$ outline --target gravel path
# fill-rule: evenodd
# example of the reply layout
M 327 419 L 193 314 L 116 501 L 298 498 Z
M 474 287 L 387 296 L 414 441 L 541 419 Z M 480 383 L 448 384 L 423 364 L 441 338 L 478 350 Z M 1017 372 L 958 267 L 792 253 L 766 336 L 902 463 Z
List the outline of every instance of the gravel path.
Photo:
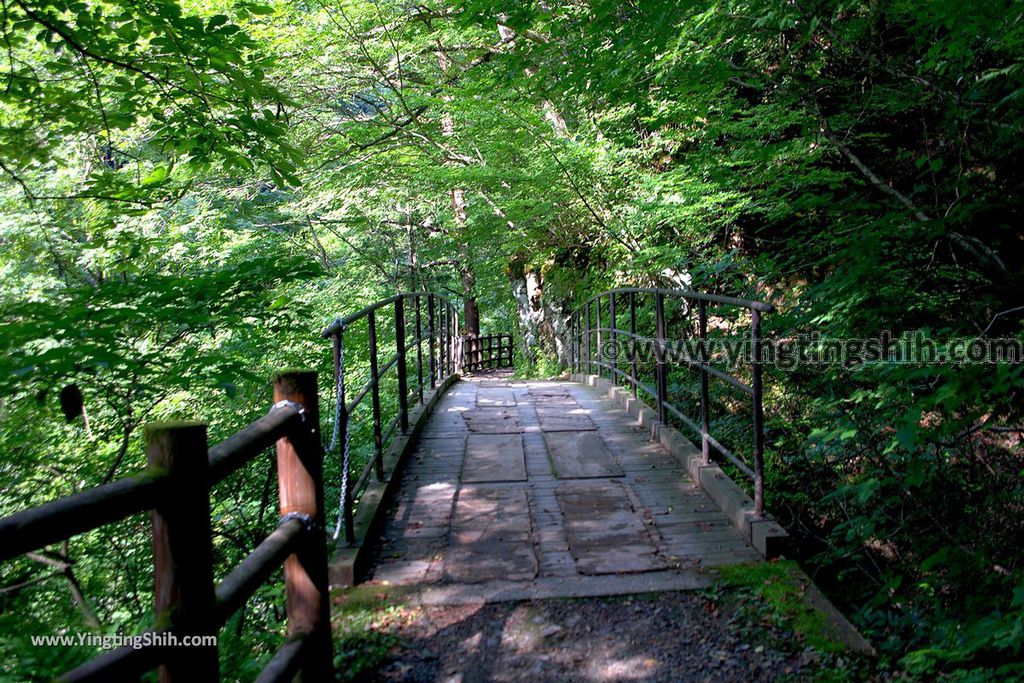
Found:
M 763 620 L 731 598 L 693 592 L 668 593 L 603 598 L 542 600 L 530 602 L 390 610 L 372 625 L 375 633 L 397 638 L 384 657 L 351 678 L 366 681 L 406 681 L 468 683 L 479 681 L 590 681 L 744 681 L 815 680 L 837 665 L 837 658 L 804 646 L 798 637 L 783 629 L 758 623 Z

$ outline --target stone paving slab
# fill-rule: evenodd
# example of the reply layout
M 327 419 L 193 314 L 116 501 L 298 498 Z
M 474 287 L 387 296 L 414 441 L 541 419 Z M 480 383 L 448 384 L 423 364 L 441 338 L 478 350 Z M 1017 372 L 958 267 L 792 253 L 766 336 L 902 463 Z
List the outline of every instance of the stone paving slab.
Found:
M 460 491 L 452 521 L 451 543 L 445 555 L 444 568 L 446 578 L 454 582 L 477 583 L 502 576 L 509 580 L 532 580 L 537 574 L 538 562 L 534 548 L 527 495 L 524 489 L 490 489 L 478 487 L 463 487 Z
M 512 389 L 495 389 L 478 392 L 476 404 L 480 407 L 492 407 L 515 406 L 517 402 L 514 393 Z
M 486 434 L 470 433 L 465 450 L 465 462 L 462 469 L 461 482 L 468 483 L 523 481 L 527 479 L 522 436 L 518 434 Z
M 495 434 L 521 433 L 523 429 L 519 417 L 519 412 L 513 407 L 480 407 L 462 412 L 462 416 L 469 431 L 478 433 Z
M 570 549 L 580 574 L 595 575 L 652 571 L 665 568 L 665 562 L 652 542 L 642 518 L 633 508 L 626 490 L 618 481 L 568 482 L 555 489 L 555 495 L 564 517 L 564 526 Z
M 611 477 L 619 477 L 624 475 L 624 471 L 597 432 L 556 432 L 543 434 L 549 456 L 560 479 Z
M 536 409 L 540 424 L 540 429 L 543 433 L 562 431 L 587 431 L 596 430 L 597 427 L 583 408 L 569 409 L 561 407 L 545 407 L 538 405 Z

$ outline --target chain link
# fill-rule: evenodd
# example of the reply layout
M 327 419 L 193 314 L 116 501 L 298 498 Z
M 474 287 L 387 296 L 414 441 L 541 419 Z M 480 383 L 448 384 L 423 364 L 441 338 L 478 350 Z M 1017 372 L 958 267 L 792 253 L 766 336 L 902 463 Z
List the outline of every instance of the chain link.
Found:
M 328 454 L 337 448 L 340 435 L 341 419 L 344 403 L 344 374 L 345 370 L 344 357 L 344 326 L 338 330 L 339 359 L 336 380 L 334 427 L 330 444 L 327 449 Z M 350 453 L 350 430 L 346 428 L 341 457 L 342 479 L 339 500 L 338 514 L 332 538 L 336 541 L 340 536 L 344 526 L 344 515 L 346 496 L 348 490 Z

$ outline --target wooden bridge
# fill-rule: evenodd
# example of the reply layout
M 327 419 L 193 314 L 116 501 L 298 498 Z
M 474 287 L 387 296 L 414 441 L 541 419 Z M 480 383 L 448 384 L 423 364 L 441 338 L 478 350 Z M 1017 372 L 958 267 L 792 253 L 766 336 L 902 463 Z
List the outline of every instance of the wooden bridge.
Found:
M 396 295 L 334 322 L 323 334 L 333 342 L 332 437 L 328 455 L 341 458 L 341 481 L 325 481 L 316 373 L 290 370 L 274 378 L 275 401 L 268 415 L 223 442 L 209 447 L 202 424 L 157 424 L 147 430 L 150 470 L 0 520 L 0 562 L 145 510 L 152 510 L 157 633 L 179 636 L 213 634 L 283 564 L 289 635 L 258 680 L 330 681 L 332 665 L 328 589 L 362 580 L 415 586 L 418 599 L 428 604 L 628 593 L 696 587 L 707 583 L 701 567 L 771 557 L 783 548 L 787 536 L 764 512 L 763 443 L 761 411 L 760 314 L 773 310 L 767 304 L 679 291 L 630 289 L 609 291 L 589 301 L 574 317 L 570 339 L 572 379 L 518 382 L 505 370 L 514 360 L 510 334 L 466 338 L 459 333 L 457 307 L 441 294 L 426 292 Z M 281 515 L 279 526 L 218 584 L 213 583 L 209 489 L 276 443 Z M 159 666 L 163 682 L 218 680 L 217 648 L 212 647 L 129 647 L 107 653 L 64 676 L 67 681 L 131 679 Z M 734 331 L 748 324 L 755 355 L 747 377 L 733 376 L 714 366 L 707 350 L 715 329 Z M 710 432 L 719 409 L 730 426 L 747 421 L 749 464 Z M 668 333 L 697 340 L 700 352 L 673 372 Z M 741 491 L 711 456 L 753 479 L 754 498 Z M 709 390 L 713 377 L 752 400 L 746 408 Z M 688 378 L 696 382 L 695 417 L 688 416 L 677 390 Z M 675 426 L 694 429 L 701 447 L 693 445 Z M 624 340 L 626 349 L 607 353 L 604 345 Z M 654 355 L 645 359 L 641 346 L 651 341 Z

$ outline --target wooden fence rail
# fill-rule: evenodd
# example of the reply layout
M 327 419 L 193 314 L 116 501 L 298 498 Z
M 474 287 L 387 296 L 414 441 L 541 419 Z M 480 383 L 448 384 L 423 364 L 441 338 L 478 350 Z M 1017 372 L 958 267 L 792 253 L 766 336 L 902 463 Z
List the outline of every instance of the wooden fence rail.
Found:
M 660 421 L 667 424 L 674 419 L 700 437 L 704 464 L 710 464 L 712 452 L 728 461 L 753 482 L 755 514 L 760 518 L 764 513 L 764 431 L 763 427 L 761 314 L 775 311 L 772 304 L 690 291 L 644 288 L 618 288 L 595 295 L 580 306 L 571 317 L 571 364 L 576 371 L 591 372 L 631 387 L 634 397 L 641 390 L 654 399 Z M 720 380 L 750 399 L 750 430 L 752 434 L 752 463 L 748 463 L 721 443 L 711 432 L 711 406 L 709 383 L 711 377 Z M 749 343 L 749 353 L 744 356 L 749 368 L 749 383 L 714 366 L 709 355 L 708 306 L 749 314 L 749 336 L 744 341 Z M 686 397 L 669 391 L 671 366 L 676 361 L 699 378 L 698 416 L 690 417 L 682 408 Z M 643 381 L 639 369 L 642 361 L 649 365 L 653 361 L 653 387 Z M 677 304 L 681 320 L 672 321 L 666 314 L 666 299 Z M 696 353 L 691 353 L 684 341 L 696 339 Z M 628 327 L 621 326 L 623 305 L 627 307 Z M 638 334 L 638 324 L 647 326 L 649 335 Z M 675 330 L 675 339 L 669 339 L 669 329 Z
M 289 637 L 262 673 L 258 681 L 285 681 L 297 675 L 305 682 L 333 680 L 332 646 L 329 617 L 322 466 L 324 454 L 320 439 L 316 373 L 291 370 L 274 376 L 275 403 L 269 414 L 210 449 L 204 423 L 157 423 L 146 426 L 148 470 L 142 473 L 0 519 L 0 562 L 149 509 L 152 515 L 156 621 L 161 626 L 150 634 L 150 644 L 139 647 L 128 646 L 108 652 L 61 676 L 62 681 L 134 680 L 158 666 L 162 683 L 197 683 L 219 680 L 218 651 L 214 640 L 202 646 L 184 646 L 184 638 L 215 636 L 228 618 L 283 564 Z M 276 443 L 281 522 L 222 582 L 214 585 L 210 520 L 210 488 Z

